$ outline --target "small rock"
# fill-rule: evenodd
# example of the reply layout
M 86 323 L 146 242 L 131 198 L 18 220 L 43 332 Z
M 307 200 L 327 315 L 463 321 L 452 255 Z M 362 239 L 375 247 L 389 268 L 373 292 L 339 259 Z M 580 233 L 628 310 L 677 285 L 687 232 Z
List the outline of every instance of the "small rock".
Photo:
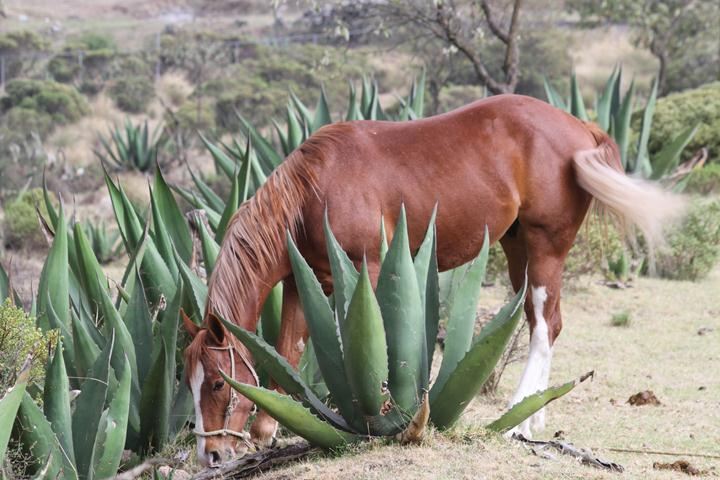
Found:
M 171 466 L 164 465 L 157 468 L 158 472 L 165 478 L 171 478 L 174 480 L 191 480 L 191 475 L 187 472 L 183 470 L 177 469 L 173 469 Z
M 698 329 L 697 333 L 699 336 L 703 336 L 714 331 L 714 328 L 710 327 L 702 327 Z
M 657 406 L 661 405 L 661 403 L 654 393 L 650 390 L 646 390 L 633 395 L 628 399 L 627 403 L 634 406 L 639 406 L 650 405 Z
M 698 391 L 702 391 L 706 390 L 706 387 L 704 386 L 700 386 L 698 389 Z

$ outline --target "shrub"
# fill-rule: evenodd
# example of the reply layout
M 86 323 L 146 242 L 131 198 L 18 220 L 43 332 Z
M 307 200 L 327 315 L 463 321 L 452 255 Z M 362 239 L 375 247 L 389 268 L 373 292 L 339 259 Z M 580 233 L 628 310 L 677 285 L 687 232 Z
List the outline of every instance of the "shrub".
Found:
M 49 46 L 47 42 L 35 32 L 24 30 L 0 34 L 0 54 L 5 58 L 5 79 L 8 80 L 20 76 L 34 64 L 33 60 L 28 61 L 31 57 L 22 55 L 29 52 L 45 51 Z
M 613 314 L 610 322 L 612 326 L 617 327 L 629 327 L 631 319 L 631 315 L 629 311 L 625 310 L 620 312 Z
M 715 82 L 699 88 L 669 95 L 658 100 L 656 105 L 655 114 L 648 147 L 651 155 L 658 152 L 668 140 L 676 134 L 689 126 L 700 122 L 700 126 L 696 134 L 683 153 L 683 158 L 687 159 L 697 150 L 702 147 L 708 147 L 710 161 L 720 161 L 720 82 Z M 634 119 L 635 130 L 639 129 L 641 119 L 636 115 Z
M 52 81 L 30 80 L 23 79 L 8 82 L 6 89 L 6 96 L 2 98 L 2 108 L 7 114 L 16 107 L 34 111 L 40 114 L 44 114 L 49 116 L 53 124 L 65 124 L 75 122 L 88 112 L 89 108 L 85 99 L 73 87 Z
M 119 108 L 125 112 L 132 113 L 141 113 L 145 111 L 154 94 L 154 86 L 151 80 L 143 76 L 129 76 L 117 79 L 113 85 L 109 88 L 109 94 Z
M 711 163 L 702 168 L 694 170 L 688 175 L 685 191 L 691 193 L 697 193 L 706 195 L 716 193 L 720 193 L 720 163 Z
M 683 223 L 668 235 L 668 249 L 657 254 L 657 270 L 659 275 L 664 278 L 679 280 L 700 280 L 708 274 L 720 259 L 720 200 L 695 199 Z
M 47 211 L 44 203 L 41 189 L 33 189 L 23 193 L 13 201 L 9 202 L 5 205 L 4 234 L 6 246 L 14 248 L 27 247 L 29 248 L 40 247 L 45 244 L 45 239 L 40 227 L 35 208 L 36 204 L 40 208 L 41 212 L 46 213 Z
M 601 272 L 609 276 L 608 258 L 614 259 L 620 257 L 623 253 L 623 243 L 620 233 L 610 220 L 591 212 L 578 232 L 574 245 L 570 251 L 566 260 L 564 275 L 566 279 L 576 277 L 580 275 Z
M 0 304 L 0 398 L 4 395 L 8 388 L 14 385 L 16 376 L 29 353 L 33 357 L 32 362 L 30 382 L 42 383 L 49 352 L 57 342 L 58 334 L 56 330 L 51 330 L 43 333 L 40 329 L 35 327 L 35 319 L 31 317 L 20 308 L 13 305 L 9 298 Z

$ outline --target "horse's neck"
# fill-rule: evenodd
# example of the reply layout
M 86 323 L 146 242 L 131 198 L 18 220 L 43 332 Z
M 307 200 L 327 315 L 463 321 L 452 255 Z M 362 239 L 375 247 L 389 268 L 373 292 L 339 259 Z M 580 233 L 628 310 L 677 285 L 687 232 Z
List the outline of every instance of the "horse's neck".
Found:
M 224 244 L 218 258 L 209 286 L 207 310 L 218 313 L 228 320 L 250 331 L 255 331 L 261 310 L 273 287 L 290 274 L 289 259 L 286 247 L 276 252 L 276 256 L 263 269 L 253 268 L 247 264 L 241 264 L 235 250 Z

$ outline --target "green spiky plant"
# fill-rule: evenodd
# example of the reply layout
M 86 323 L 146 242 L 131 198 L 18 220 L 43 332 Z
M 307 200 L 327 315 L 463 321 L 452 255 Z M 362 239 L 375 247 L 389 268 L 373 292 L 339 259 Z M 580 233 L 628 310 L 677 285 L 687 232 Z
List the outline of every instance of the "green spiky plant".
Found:
M 128 117 L 123 126 L 116 126 L 110 130 L 107 137 L 100 135 L 98 138 L 102 148 L 94 151 L 95 155 L 106 165 L 119 170 L 135 170 L 143 172 L 151 172 L 155 167 L 159 154 L 167 142 L 163 135 L 163 128 L 158 128 L 153 131 L 149 129 L 147 120 L 143 124 L 134 125 Z
M 84 232 L 88 239 L 91 247 L 98 261 L 102 264 L 108 263 L 114 259 L 120 254 L 122 247 L 120 244 L 120 238 L 119 231 L 115 230 L 110 230 L 104 222 L 99 222 L 85 221 L 83 225 Z
M 658 153 L 650 158 L 648 151 L 648 145 L 657 95 L 657 79 L 653 83 L 650 94 L 642 113 L 642 121 L 637 143 L 631 146 L 632 135 L 631 120 L 636 103 L 635 84 L 634 79 L 625 93 L 621 93 L 622 75 L 622 67 L 616 67 L 606 82 L 604 89 L 596 97 L 594 108 L 595 115 L 593 120 L 613 137 L 620 150 L 622 165 L 626 172 L 635 176 L 655 181 L 662 181 L 670 175 L 678 165 L 683 151 L 697 131 L 699 125 L 688 125 L 683 131 L 678 131 Z M 566 100 L 545 78 L 545 89 L 548 102 L 554 106 L 569 112 L 584 121 L 588 121 L 590 117 L 584 103 L 577 79 L 574 73 L 571 75 L 570 92 Z M 679 191 L 685 187 L 686 178 L 673 179 L 675 189 Z
M 445 351 L 437 377 L 431 386 L 430 375 L 439 320 L 439 292 L 434 220 L 430 223 L 424 240 L 415 257 L 411 257 L 405 212 L 403 208 L 390 246 L 384 257 L 374 293 L 365 262 L 359 273 L 333 236 L 326 215 L 325 222 L 328 256 L 335 284 L 332 306 L 312 271 L 288 235 L 288 246 L 292 267 L 310 333 L 313 359 L 304 359 L 303 373 L 297 372 L 270 346 L 258 336 L 224 320 L 224 326 L 249 349 L 255 359 L 288 394 L 284 395 L 263 388 L 239 383 L 223 374 L 230 385 L 266 411 L 288 429 L 320 447 L 330 448 L 376 436 L 397 436 L 402 439 L 417 438 L 418 431 L 408 436 L 409 426 L 418 424 L 417 417 L 428 416 L 436 428 L 445 429 L 453 425 L 492 372 L 522 316 L 526 284 L 477 336 L 473 336 L 477 300 L 484 277 L 489 247 L 487 238 L 478 257 L 468 267 L 452 300 Z M 501 432 L 511 429 L 552 400 L 570 391 L 577 382 L 570 383 L 529 397 L 487 428 Z M 312 374 L 313 382 L 304 380 L 316 361 L 317 371 Z

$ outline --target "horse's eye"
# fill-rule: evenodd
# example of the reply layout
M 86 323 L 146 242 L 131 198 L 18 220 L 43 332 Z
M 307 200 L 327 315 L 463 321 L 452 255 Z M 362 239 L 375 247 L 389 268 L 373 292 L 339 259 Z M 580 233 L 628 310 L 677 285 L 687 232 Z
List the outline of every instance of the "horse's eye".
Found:
M 213 391 L 217 391 L 221 390 L 224 386 L 225 382 L 222 380 L 217 380 L 213 385 Z

